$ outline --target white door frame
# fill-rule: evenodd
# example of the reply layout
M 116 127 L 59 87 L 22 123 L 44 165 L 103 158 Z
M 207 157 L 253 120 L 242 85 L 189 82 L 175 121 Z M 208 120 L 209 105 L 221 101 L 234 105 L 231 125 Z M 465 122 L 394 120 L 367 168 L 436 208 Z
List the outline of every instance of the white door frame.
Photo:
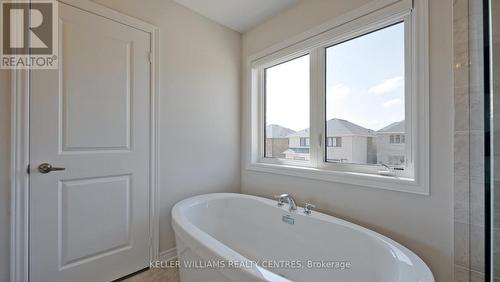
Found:
M 29 118 L 30 88 L 29 78 L 30 70 L 12 70 L 11 75 L 11 194 L 10 273 L 10 280 L 18 282 L 29 282 L 29 232 L 30 220 L 29 216 L 30 200 L 30 186 L 28 170 L 29 160 L 29 143 L 30 137 Z M 157 155 L 159 140 L 158 128 L 159 124 L 159 45 L 159 30 L 156 26 L 130 16 L 125 15 L 116 11 L 87 0 L 58 0 L 58 1 L 149 33 L 151 40 L 151 57 L 150 72 L 151 76 L 150 87 L 151 91 L 150 106 L 150 191 L 150 210 L 149 214 L 150 230 L 150 260 L 157 260 L 159 256 L 159 236 L 158 173 L 158 159 Z

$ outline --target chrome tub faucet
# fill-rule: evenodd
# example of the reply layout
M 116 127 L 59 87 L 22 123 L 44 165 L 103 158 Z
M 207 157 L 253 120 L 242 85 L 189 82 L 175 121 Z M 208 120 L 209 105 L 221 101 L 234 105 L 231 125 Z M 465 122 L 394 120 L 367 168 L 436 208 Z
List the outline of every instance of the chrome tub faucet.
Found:
M 297 207 L 295 199 L 289 194 L 282 194 L 278 196 L 276 196 L 274 197 L 278 199 L 278 206 L 282 206 L 284 203 L 288 203 L 289 205 L 289 211 L 293 211 L 297 210 Z

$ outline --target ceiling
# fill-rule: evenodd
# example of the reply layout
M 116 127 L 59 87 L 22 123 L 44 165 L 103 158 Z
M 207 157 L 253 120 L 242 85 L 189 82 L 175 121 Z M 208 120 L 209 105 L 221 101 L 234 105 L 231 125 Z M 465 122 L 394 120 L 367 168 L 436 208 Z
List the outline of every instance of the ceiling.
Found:
M 247 31 L 282 11 L 296 4 L 300 0 L 208 0 L 174 0 L 178 3 L 212 20 L 239 32 L 243 32 Z

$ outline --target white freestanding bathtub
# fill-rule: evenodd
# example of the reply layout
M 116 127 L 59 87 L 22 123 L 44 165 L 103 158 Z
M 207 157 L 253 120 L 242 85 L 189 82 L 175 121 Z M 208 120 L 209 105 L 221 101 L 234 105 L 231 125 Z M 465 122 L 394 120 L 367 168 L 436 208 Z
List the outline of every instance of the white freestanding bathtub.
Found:
M 417 255 L 398 243 L 373 231 L 337 218 L 313 211 L 310 215 L 304 214 L 301 207 L 293 212 L 288 212 L 288 204 L 278 207 L 275 201 L 250 195 L 222 193 L 202 195 L 186 199 L 176 204 L 172 211 L 172 223 L 176 236 L 177 251 L 180 267 L 181 282 L 266 281 L 296 281 L 375 282 L 433 282 L 434 278 L 428 267 Z

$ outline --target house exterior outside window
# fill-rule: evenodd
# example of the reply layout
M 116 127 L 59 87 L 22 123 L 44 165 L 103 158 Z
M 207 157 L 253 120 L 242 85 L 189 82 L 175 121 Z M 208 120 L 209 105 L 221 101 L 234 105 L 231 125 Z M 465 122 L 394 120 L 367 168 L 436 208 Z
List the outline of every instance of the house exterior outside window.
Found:
M 294 160 L 310 160 L 310 148 L 309 129 L 306 129 L 290 134 L 287 137 L 289 141 L 289 149 L 284 152 L 285 156 L 285 159 Z
M 266 127 L 266 131 L 265 156 L 269 158 L 286 158 L 284 153 L 289 147 L 289 140 L 287 136 L 296 132 L 291 129 L 287 128 L 277 125 L 273 124 Z
M 377 131 L 365 128 L 349 121 L 340 119 L 330 119 L 327 124 L 327 132 L 332 132 L 336 136 L 327 136 L 326 140 L 327 162 L 338 163 L 357 163 L 378 164 L 382 163 L 393 166 L 403 166 L 405 162 L 405 122 L 403 121 L 393 123 Z M 305 129 L 301 131 L 297 132 L 279 125 L 271 125 L 266 127 L 266 157 L 287 159 L 292 160 L 310 160 L 310 145 L 309 129 Z
M 376 164 L 376 146 L 370 146 L 374 143 L 371 140 L 375 138 L 374 131 L 361 126 L 347 120 L 334 118 L 327 121 L 326 129 L 327 135 L 327 139 L 331 138 L 332 142 L 332 146 L 326 146 L 326 161 L 336 163 L 363 163 Z
M 405 163 L 405 121 L 399 121 L 391 124 L 381 129 L 376 132 L 377 152 L 377 159 L 378 163 L 382 163 L 393 166 L 403 166 Z

